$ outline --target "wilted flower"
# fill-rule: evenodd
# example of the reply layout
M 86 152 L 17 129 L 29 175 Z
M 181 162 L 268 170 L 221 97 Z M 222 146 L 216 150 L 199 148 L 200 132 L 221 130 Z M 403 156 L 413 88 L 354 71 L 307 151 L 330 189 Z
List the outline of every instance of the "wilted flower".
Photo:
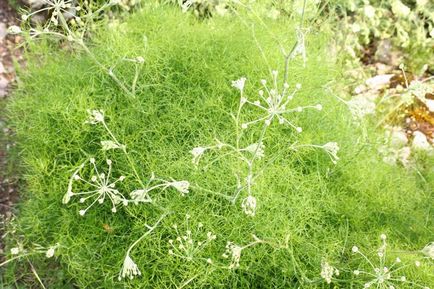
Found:
M 339 270 L 330 265 L 328 262 L 322 261 L 321 266 L 321 272 L 320 274 L 323 279 L 329 284 L 331 283 L 333 275 L 338 276 L 339 274 Z
M 197 148 L 193 148 L 191 152 L 193 156 L 192 163 L 198 166 L 200 159 L 204 153 L 207 149 L 208 148 L 203 147 L 195 147 Z
M 183 195 L 189 193 L 189 187 L 190 185 L 188 181 L 174 181 L 172 182 L 168 182 L 167 185 L 170 186 L 174 187 L 177 190 Z
M 256 212 L 256 198 L 252 196 L 249 196 L 243 200 L 241 206 L 245 214 L 249 216 L 254 217 Z
M 11 255 L 18 255 L 20 253 L 20 249 L 17 247 L 12 247 L 10 251 Z
M 70 199 L 74 194 L 72 190 L 73 182 L 73 181 L 77 179 L 78 176 L 78 172 L 84 167 L 84 163 L 83 163 L 76 169 L 72 175 L 69 180 L 68 185 L 67 191 L 62 200 L 63 204 L 67 204 L 70 200 Z
M 245 77 L 241 77 L 240 79 L 233 81 L 232 80 L 232 85 L 233 87 L 238 89 L 242 92 L 244 88 L 246 79 Z
M 427 244 L 422 250 L 421 252 L 428 257 L 434 260 L 434 242 L 430 242 L 432 243 Z
M 305 67 L 307 59 L 305 42 L 305 38 L 307 31 L 303 31 L 303 30 L 299 28 L 298 27 L 296 31 L 297 43 L 296 47 L 294 50 L 292 56 L 293 58 L 297 56 L 297 55 L 301 55 L 301 56 L 303 60 L 303 64 Z
M 87 111 L 89 116 L 87 121 L 85 122 L 91 124 L 95 124 L 99 123 L 104 122 L 104 114 L 102 110 L 92 110 L 88 109 Z
M 373 271 L 369 272 L 358 269 L 353 271 L 353 273 L 357 278 L 361 278 L 364 282 L 364 288 L 370 288 L 371 286 L 375 286 L 375 288 L 383 288 L 387 289 L 394 288 L 399 283 L 406 284 L 412 288 L 416 287 L 423 288 L 428 288 L 410 281 L 408 281 L 406 277 L 402 275 L 400 276 L 398 275 L 399 271 L 406 267 L 410 265 L 402 265 L 399 257 L 389 266 L 387 266 L 386 254 L 386 250 L 387 246 L 386 239 L 387 239 L 385 234 L 381 234 L 380 238 L 382 243 L 377 251 L 377 255 L 379 259 L 378 265 L 372 260 L 371 260 L 364 254 L 355 246 L 352 248 L 353 253 L 360 255 L 372 269 Z M 415 265 L 416 267 L 420 266 L 420 262 L 416 260 Z
M 224 258 L 228 258 L 230 255 L 231 259 L 231 262 L 229 266 L 229 269 L 235 269 L 239 267 L 240 266 L 239 262 L 240 262 L 241 253 L 243 249 L 243 248 L 237 245 L 232 242 L 228 241 L 226 247 L 226 251 L 223 255 Z
M 60 244 L 57 244 L 54 246 L 49 247 L 47 251 L 45 253 L 46 258 L 50 258 L 54 256 L 55 252 L 55 251 L 59 245 Z
M 18 26 L 12 25 L 14 26 L 10 26 L 8 29 L 8 33 L 11 34 L 18 34 L 22 32 L 21 28 Z
M 325 144 L 322 147 L 329 156 L 333 163 L 336 164 L 339 159 L 339 158 L 337 155 L 339 148 L 338 144 L 335 142 L 329 142 Z
M 130 193 L 130 195 L 134 204 L 136 204 L 136 205 L 141 202 L 144 203 L 151 203 L 152 201 L 152 200 L 148 193 L 148 190 L 144 189 L 137 189 Z
M 115 188 L 117 183 L 124 180 L 125 176 L 121 176 L 115 180 L 111 182 L 112 165 L 112 161 L 108 159 L 106 161 L 108 168 L 107 174 L 99 172 L 96 166 L 94 157 L 89 160 L 95 174 L 97 175 L 93 175 L 89 181 L 85 180 L 80 176 L 78 174 L 78 170 L 74 172 L 74 173 L 70 180 L 70 185 L 68 186 L 68 190 L 63 199 L 64 204 L 73 196 L 82 196 L 79 201 L 82 203 L 86 202 L 89 198 L 94 198 L 93 202 L 85 209 L 80 210 L 79 213 L 82 217 L 86 214 L 87 210 L 97 203 L 101 204 L 105 201 L 106 197 L 112 202 L 112 212 L 116 213 L 116 206 L 121 203 L 125 206 L 128 205 L 128 200 Z M 82 191 L 75 194 L 72 190 L 72 185 L 73 181 L 80 181 L 94 188 L 89 191 Z
M 129 253 L 127 253 L 125 258 L 123 264 L 121 271 L 118 277 L 119 282 L 121 279 L 126 277 L 132 279 L 137 276 L 139 276 L 142 274 L 141 273 L 137 265 L 131 258 L 129 255 Z
M 107 151 L 107 150 L 116 149 L 122 149 L 126 147 L 124 145 L 120 145 L 113 141 L 107 140 L 105 141 L 101 141 L 102 150 Z
M 259 146 L 258 143 L 253 143 L 255 144 L 252 144 L 243 149 L 240 150 L 242 151 L 246 151 L 257 157 L 259 159 L 261 159 L 263 156 L 264 158 L 264 152 L 265 146 L 262 142 Z

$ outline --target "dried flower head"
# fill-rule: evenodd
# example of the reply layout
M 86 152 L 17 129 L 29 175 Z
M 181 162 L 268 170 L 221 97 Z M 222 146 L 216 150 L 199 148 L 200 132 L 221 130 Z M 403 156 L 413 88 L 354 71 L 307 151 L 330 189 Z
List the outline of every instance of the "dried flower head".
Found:
M 110 140 L 105 140 L 107 141 L 101 141 L 102 150 L 107 151 L 107 150 L 118 149 L 124 149 L 125 147 L 124 145 L 120 145 L 115 142 Z
M 339 159 L 339 158 L 337 155 L 339 148 L 338 144 L 335 142 L 329 142 L 325 144 L 322 147 L 324 150 L 329 156 L 331 160 L 335 165 Z
M 264 155 L 265 146 L 263 143 L 259 144 L 257 143 L 253 143 L 255 144 L 252 144 L 243 149 L 239 150 L 241 151 L 245 151 L 250 153 L 255 156 L 256 156 L 256 158 L 260 159 L 265 156 Z
M 433 259 L 434 261 L 434 242 L 430 242 L 432 243 L 427 244 L 422 250 L 421 252 L 429 258 Z
M 244 89 L 246 79 L 245 77 L 241 77 L 240 79 L 233 81 L 232 80 L 232 85 L 233 87 L 238 89 L 242 92 Z
M 104 112 L 101 110 L 92 110 L 88 109 L 87 111 L 89 116 L 88 115 L 88 120 L 85 122 L 91 124 L 95 124 L 104 122 Z
M 192 163 L 198 166 L 200 159 L 205 152 L 208 148 L 204 147 L 195 147 L 197 148 L 193 148 L 191 152 L 193 156 Z
M 278 86 L 278 71 L 273 71 L 272 75 L 273 79 L 272 83 L 272 87 L 268 87 L 266 79 L 261 80 L 261 83 L 264 89 L 259 91 L 259 99 L 255 101 L 251 101 L 245 98 L 245 102 L 265 112 L 265 115 L 255 120 L 243 123 L 241 126 L 244 130 L 251 125 L 262 121 L 267 126 L 271 124 L 274 120 L 278 120 L 278 124 L 284 124 L 288 125 L 298 132 L 302 132 L 302 128 L 295 125 L 284 116 L 291 113 L 296 113 L 301 112 L 305 109 L 311 109 L 322 110 L 322 105 L 300 106 L 289 109 L 287 107 L 290 102 L 293 98 L 296 92 L 300 90 L 301 85 L 296 85 L 295 89 L 292 92 L 288 91 L 290 85 L 285 84 L 282 91 L 280 93 Z
M 118 277 L 118 279 L 119 281 L 126 277 L 132 279 L 137 276 L 139 276 L 142 274 L 141 273 L 137 265 L 131 258 L 128 253 L 127 253 L 126 257 L 125 257 L 121 271 Z
M 132 202 L 136 205 L 139 203 L 151 203 L 152 201 L 152 199 L 149 194 L 147 189 L 138 189 L 131 192 L 130 195 L 132 199 Z
M 222 256 L 225 258 L 231 257 L 231 262 L 228 268 L 231 269 L 235 269 L 239 267 L 240 265 L 241 251 L 242 253 L 243 248 L 239 246 L 232 242 L 228 241 L 226 246 L 226 250 L 224 254 Z
M 10 249 L 11 256 L 12 255 L 18 255 L 21 251 L 19 247 L 14 247 Z
M 327 262 L 323 260 L 321 264 L 321 274 L 320 272 L 321 277 L 325 280 L 327 284 L 330 284 L 334 275 L 337 276 L 339 276 L 339 270 L 332 266 Z
M 45 253 L 46 258 L 52 258 L 54 256 L 55 252 L 55 251 L 59 246 L 58 242 L 56 245 L 55 243 L 55 245 L 48 248 Z
M 184 196 L 185 195 L 189 193 L 189 189 L 190 183 L 187 181 L 173 181 L 167 183 L 167 186 L 170 186 L 174 188 Z
M 245 214 L 249 216 L 254 217 L 256 212 L 256 207 L 257 203 L 256 198 L 252 196 L 247 196 L 242 202 L 241 206 Z

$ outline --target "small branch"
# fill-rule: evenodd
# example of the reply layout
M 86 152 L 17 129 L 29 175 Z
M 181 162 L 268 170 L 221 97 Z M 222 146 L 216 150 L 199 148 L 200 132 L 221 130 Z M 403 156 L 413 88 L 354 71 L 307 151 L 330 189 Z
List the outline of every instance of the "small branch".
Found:
M 149 230 L 146 232 L 131 245 L 128 249 L 126 253 L 126 255 L 130 255 L 129 254 L 134 247 L 142 240 L 152 232 L 160 223 L 168 214 L 169 213 L 164 213 L 164 214 L 160 216 L 160 217 L 155 224 L 151 227 L 148 226 Z

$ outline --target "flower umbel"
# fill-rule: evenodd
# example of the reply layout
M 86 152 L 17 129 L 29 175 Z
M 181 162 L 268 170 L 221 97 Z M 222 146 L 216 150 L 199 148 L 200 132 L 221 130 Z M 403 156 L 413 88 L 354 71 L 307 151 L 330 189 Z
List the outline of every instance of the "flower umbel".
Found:
M 301 112 L 305 109 L 312 109 L 321 110 L 323 106 L 319 105 L 300 106 L 293 108 L 286 108 L 295 95 L 301 88 L 301 84 L 297 84 L 295 88 L 290 93 L 289 89 L 290 85 L 284 82 L 283 90 L 279 91 L 278 84 L 278 72 L 273 70 L 272 74 L 273 78 L 271 87 L 267 86 L 267 81 L 264 79 L 260 81 L 264 89 L 259 91 L 259 100 L 251 101 L 245 98 L 245 102 L 265 112 L 265 115 L 255 120 L 243 123 L 241 126 L 244 130 L 251 125 L 262 121 L 267 126 L 271 124 L 275 119 L 278 120 L 279 124 L 284 124 L 288 125 L 298 132 L 302 132 L 302 128 L 295 125 L 287 119 L 286 115 L 292 113 L 297 113 Z
M 254 241 L 246 245 L 242 246 L 240 246 L 230 241 L 227 242 L 225 251 L 222 255 L 223 258 L 231 258 L 231 262 L 228 267 L 228 269 L 236 269 L 241 266 L 240 265 L 241 254 L 243 250 L 247 248 L 255 245 L 261 243 L 265 243 L 265 242 L 254 235 L 252 235 L 254 240 Z
M 198 166 L 200 159 L 207 149 L 206 147 L 195 147 L 197 148 L 193 148 L 191 152 L 193 156 L 192 163 Z
M 231 269 L 235 269 L 239 267 L 240 265 L 241 251 L 242 253 L 243 247 L 241 247 L 232 242 L 228 241 L 226 246 L 226 250 L 224 254 L 222 256 L 225 258 L 231 257 L 231 262 L 228 268 Z
M 85 122 L 91 124 L 95 124 L 104 122 L 104 112 L 101 110 L 92 110 L 88 109 L 87 111 L 89 116 L 87 121 Z
M 339 148 L 338 144 L 335 142 L 329 142 L 325 144 L 322 147 L 324 150 L 329 156 L 331 160 L 335 165 L 339 159 L 339 158 L 337 155 Z
M 235 88 L 239 89 L 241 91 L 245 90 L 244 89 L 246 79 L 245 77 L 241 77 L 240 79 L 233 81 L 232 82 L 232 86 Z
M 430 259 L 434 260 L 434 242 L 430 242 L 432 243 L 427 244 L 422 250 L 421 252 L 429 258 L 432 258 Z
M 321 274 L 320 272 L 321 277 L 325 280 L 327 284 L 330 284 L 334 275 L 337 276 L 339 276 L 339 270 L 332 266 L 327 262 L 323 260 L 321 264 Z
M 247 196 L 242 202 L 241 206 L 245 214 L 249 216 L 254 217 L 256 212 L 256 204 L 257 206 L 256 198 L 253 196 Z
M 102 150 L 107 151 L 107 150 L 118 149 L 122 149 L 126 146 L 122 145 L 120 145 L 113 141 L 107 140 L 105 141 L 101 141 Z
M 252 144 L 243 149 L 240 149 L 240 151 L 245 151 L 251 153 L 252 155 L 256 155 L 256 158 L 260 159 L 265 156 L 264 155 L 265 146 L 261 143 L 262 144 L 260 144 L 256 143 Z
M 137 276 L 139 276 L 141 275 L 141 271 L 139 269 L 137 265 L 131 258 L 129 255 L 130 254 L 127 254 L 124 260 L 122 268 L 120 273 L 118 277 L 119 282 L 121 279 L 126 277 L 132 279 Z
M 174 188 L 184 196 L 189 193 L 190 182 L 186 181 L 179 181 L 173 180 L 169 181 L 155 177 L 154 173 L 152 173 L 147 184 L 144 188 L 137 189 L 130 193 L 132 200 L 131 200 L 134 204 L 143 203 L 149 203 L 153 202 L 153 201 L 150 195 L 150 192 L 157 189 L 165 190 L 171 187 Z
M 407 280 L 406 276 L 398 273 L 406 267 L 413 266 L 409 264 L 403 266 L 401 260 L 398 256 L 393 263 L 387 266 L 386 254 L 387 244 L 386 240 L 387 236 L 383 233 L 380 237 L 382 243 L 377 251 L 377 255 L 379 258 L 379 262 L 377 263 L 370 259 L 355 246 L 352 248 L 352 252 L 361 256 L 371 268 L 372 271 L 366 271 L 358 268 L 352 272 L 358 278 L 362 279 L 364 283 L 364 288 L 369 288 L 373 287 L 383 289 L 396 288 L 396 284 L 406 284 L 413 288 L 429 288 Z M 420 266 L 420 261 L 414 263 L 416 267 Z
M 145 224 L 145 227 L 148 229 L 144 234 L 131 244 L 126 252 L 122 267 L 119 274 L 118 279 L 119 281 L 126 277 L 132 279 L 137 276 L 138 276 L 142 275 L 137 265 L 132 259 L 130 256 L 130 254 L 134 247 L 141 241 L 155 230 L 160 223 L 166 216 L 168 214 L 164 214 L 160 216 L 160 217 L 153 226 L 148 226 L 150 225 Z
M 112 211 L 114 214 L 117 210 L 116 208 L 121 202 L 124 206 L 128 205 L 128 200 L 116 188 L 116 184 L 123 181 L 126 177 L 121 176 L 113 181 L 111 180 L 112 170 L 112 161 L 108 159 L 106 161 L 108 168 L 107 173 L 102 172 L 100 173 L 96 165 L 96 159 L 92 158 L 88 161 L 91 165 L 92 171 L 94 174 L 89 181 L 82 178 L 78 173 L 79 170 L 75 171 L 70 181 L 67 192 L 63 199 L 63 203 L 67 203 L 72 196 L 80 196 L 80 203 L 84 203 L 89 199 L 93 199 L 93 202 L 86 208 L 79 211 L 80 216 L 84 216 L 89 209 L 96 203 L 103 204 L 107 197 L 112 203 Z M 72 192 L 73 181 L 80 182 L 91 189 L 88 191 Z M 83 168 L 82 164 L 79 169 Z
M 194 258 L 206 260 L 209 263 L 210 258 L 206 258 L 200 257 L 200 255 L 206 246 L 211 242 L 216 239 L 216 235 L 209 231 L 206 234 L 206 238 L 202 237 L 199 237 L 199 235 L 205 235 L 205 232 L 203 230 L 203 223 L 198 223 L 193 232 L 191 229 L 190 221 L 190 215 L 187 214 L 185 218 L 185 223 L 186 229 L 185 234 L 181 234 L 179 230 L 177 225 L 175 223 L 172 227 L 176 233 L 176 238 L 168 240 L 170 247 L 169 254 L 186 260 L 191 262 Z

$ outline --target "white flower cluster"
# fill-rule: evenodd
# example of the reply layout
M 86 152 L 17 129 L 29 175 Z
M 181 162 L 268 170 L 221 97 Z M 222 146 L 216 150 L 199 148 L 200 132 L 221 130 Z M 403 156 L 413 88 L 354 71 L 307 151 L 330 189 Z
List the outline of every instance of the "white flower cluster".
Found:
M 102 110 L 92 109 L 94 110 L 89 109 L 87 110 L 88 116 L 88 120 L 84 123 L 95 124 L 101 123 L 105 121 L 104 111 Z
M 75 1 L 73 0 L 51 0 L 49 1 L 44 1 L 44 6 L 41 8 L 29 14 L 22 14 L 22 20 L 26 21 L 36 14 L 47 11 L 51 16 L 49 24 L 53 24 L 53 25 L 58 27 L 59 23 L 65 22 L 70 19 L 74 19 L 75 23 L 82 24 L 81 18 L 76 13 L 82 8 L 79 6 L 74 7 Z
M 241 99 L 241 107 L 245 104 L 249 104 L 263 111 L 265 115 L 257 119 L 247 122 L 241 124 L 241 128 L 246 129 L 251 125 L 262 121 L 267 126 L 271 124 L 274 120 L 278 120 L 279 124 L 287 124 L 298 132 L 302 132 L 302 128 L 295 125 L 289 120 L 287 119 L 285 115 L 293 113 L 299 113 L 306 109 L 311 109 L 322 110 L 321 104 L 305 106 L 300 106 L 292 108 L 287 108 L 287 107 L 294 96 L 301 88 L 301 84 L 297 84 L 293 90 L 289 91 L 290 87 L 288 83 L 284 83 L 282 91 L 279 91 L 278 84 L 278 71 L 275 70 L 271 72 L 273 77 L 271 87 L 268 86 L 265 79 L 261 80 L 261 82 L 263 89 L 259 90 L 259 99 L 252 101 L 243 97 Z M 240 80 L 236 81 L 240 83 Z
M 327 262 L 323 260 L 321 264 L 321 274 L 320 272 L 321 277 L 325 280 L 327 284 L 330 284 L 332 281 L 333 276 L 339 276 L 339 270 L 332 266 Z
M 226 250 L 224 254 L 221 256 L 224 258 L 231 258 L 231 262 L 228 268 L 231 269 L 235 269 L 239 267 L 240 265 L 240 263 L 241 253 L 243 249 L 244 248 L 240 246 L 235 244 L 235 243 L 228 241 L 226 246 Z
M 432 243 L 427 244 L 421 251 L 426 257 L 431 259 L 434 260 L 434 242 L 430 242 Z
M 141 189 L 137 189 L 130 193 L 132 200 L 135 204 L 142 203 L 151 203 L 152 199 L 149 193 L 154 190 L 158 189 L 165 190 L 169 188 L 173 188 L 179 192 L 183 196 L 189 193 L 190 182 L 186 181 L 177 181 L 172 179 L 171 181 L 167 181 L 163 179 L 156 178 L 153 173 L 150 178 L 147 186 Z M 150 184 L 157 182 L 157 184 L 152 185 Z
M 153 172 L 146 186 L 138 174 L 133 161 L 127 151 L 126 145 L 121 144 L 106 124 L 104 111 L 95 109 L 92 110 L 88 109 L 88 118 L 85 122 L 93 125 L 100 124 L 104 127 L 111 139 L 109 140 L 101 141 L 102 149 L 105 150 L 120 149 L 124 154 L 138 183 L 140 184 L 140 188 L 133 191 L 130 194 L 131 199 L 128 198 L 116 188 L 117 184 L 125 179 L 125 176 L 121 176 L 113 180 L 111 179 L 112 171 L 112 161 L 109 159 L 105 160 L 108 166 L 107 172 L 100 172 L 97 167 L 95 158 L 90 159 L 92 175 L 88 181 L 82 178 L 79 173 L 84 167 L 86 162 L 80 165 L 73 173 L 69 181 L 67 191 L 62 200 L 64 204 L 69 203 L 70 199 L 75 196 L 80 196 L 79 203 L 84 203 L 89 199 L 94 200 L 88 207 L 79 211 L 80 216 L 84 216 L 89 209 L 96 203 L 103 204 L 106 199 L 110 200 L 112 204 L 112 213 L 117 212 L 117 206 L 121 204 L 126 206 L 131 202 L 135 204 L 144 203 L 152 203 L 152 199 L 149 193 L 156 189 L 164 190 L 168 188 L 174 188 L 184 197 L 189 191 L 189 181 L 179 181 L 172 179 L 169 181 L 155 177 Z M 88 190 L 74 192 L 73 187 L 75 182 L 80 182 L 82 186 L 87 187 Z
M 0 264 L 0 267 L 5 264 L 6 264 L 15 259 L 27 256 L 34 254 L 44 254 L 47 259 L 52 258 L 55 254 L 56 251 L 60 246 L 59 242 L 54 245 L 48 247 L 44 247 L 40 245 L 34 243 L 34 247 L 30 249 L 25 249 L 21 243 L 17 246 L 10 249 L 10 254 L 14 257 Z
M 241 254 L 244 249 L 248 248 L 257 244 L 264 243 L 266 242 L 253 235 L 252 238 L 253 237 L 254 241 L 246 245 L 242 246 L 235 244 L 234 242 L 228 241 L 226 245 L 226 249 L 224 253 L 223 252 L 222 257 L 226 259 L 230 258 L 231 261 L 228 267 L 228 269 L 236 269 L 240 267 L 240 264 Z
M 126 256 L 127 257 L 125 257 L 121 271 L 118 277 L 119 282 L 122 278 L 126 278 L 132 279 L 137 276 L 139 276 L 141 275 L 141 271 L 139 269 L 137 265 L 132 259 L 129 255 L 128 252 Z
M 236 173 L 237 181 L 236 189 L 231 201 L 235 203 L 240 193 L 245 190 L 248 196 L 242 200 L 241 207 L 245 214 L 252 217 L 256 215 L 257 201 L 252 192 L 252 187 L 254 183 L 255 175 L 253 170 L 255 161 L 265 157 L 265 146 L 263 142 L 267 129 L 273 122 L 277 122 L 282 125 L 287 125 L 299 133 L 303 132 L 301 128 L 288 119 L 288 115 L 295 113 L 300 113 L 307 109 L 322 110 L 322 104 L 299 106 L 288 108 L 295 95 L 301 88 L 301 84 L 296 84 L 294 89 L 290 90 L 290 86 L 285 79 L 281 89 L 279 88 L 278 71 L 274 70 L 272 73 L 272 80 L 270 86 L 265 79 L 261 80 L 262 89 L 258 91 L 259 98 L 253 101 L 243 95 L 247 78 L 243 77 L 237 80 L 232 81 L 232 86 L 240 92 L 240 100 L 237 113 L 234 117 L 236 130 L 236 140 L 234 145 L 217 140 L 216 145 L 195 147 L 191 150 L 192 158 L 192 163 L 197 167 L 205 152 L 209 151 L 225 149 L 225 152 L 211 162 L 211 164 L 221 158 L 232 156 L 243 162 L 247 166 L 248 172 L 246 176 L 242 177 L 243 172 Z M 242 138 L 248 128 L 256 124 L 262 124 L 262 131 L 257 141 L 245 146 L 241 146 Z M 246 105 L 249 105 L 263 113 L 263 115 L 253 120 L 241 122 L 241 113 Z M 338 144 L 334 142 L 330 142 L 322 146 L 317 146 L 325 151 L 335 164 L 339 158 L 337 155 L 339 148 Z M 304 34 L 298 34 L 299 38 L 296 47 L 304 47 Z
M 254 217 L 256 213 L 256 198 L 253 196 L 247 196 L 242 202 L 241 206 L 245 214 L 248 216 Z
M 407 280 L 406 276 L 399 274 L 399 271 L 411 265 L 402 265 L 402 260 L 398 257 L 396 257 L 394 262 L 387 266 L 386 254 L 387 244 L 386 240 L 387 238 L 385 234 L 381 234 L 380 238 L 382 243 L 377 251 L 377 255 L 379 259 L 378 263 L 375 262 L 362 253 L 357 246 L 352 246 L 352 252 L 355 254 L 360 255 L 371 268 L 372 271 L 365 271 L 361 269 L 357 269 L 353 271 L 354 276 L 363 280 L 364 284 L 364 288 L 372 288 L 370 287 L 389 289 L 396 288 L 397 284 L 405 284 L 413 288 L 420 288 L 429 289 L 429 288 Z M 421 262 L 416 260 L 413 265 L 416 267 L 421 267 Z
M 339 158 L 337 155 L 339 148 L 338 144 L 335 142 L 328 142 L 322 146 L 323 150 L 328 154 L 331 160 L 335 165 L 339 159 Z
M 84 203 L 89 199 L 93 200 L 91 204 L 86 208 L 79 211 L 80 216 L 84 216 L 89 209 L 96 203 L 103 204 L 107 198 L 112 204 L 112 209 L 113 214 L 117 211 L 116 207 L 120 204 L 127 206 L 129 201 L 116 187 L 118 182 L 122 182 L 125 178 L 125 176 L 121 176 L 113 180 L 111 179 L 112 171 L 112 161 L 109 159 L 105 160 L 108 167 L 107 172 L 100 172 L 97 167 L 95 158 L 91 158 L 89 162 L 92 168 L 92 175 L 90 180 L 86 180 L 79 175 L 79 170 L 85 166 L 81 165 L 78 170 L 75 171 L 70 179 L 68 190 L 63 199 L 63 203 L 68 203 L 71 197 L 80 196 L 79 202 Z M 87 191 L 83 191 L 73 192 L 73 182 L 80 182 L 90 189 Z
M 191 262 L 194 258 L 199 259 L 202 252 L 207 245 L 211 242 L 216 239 L 216 235 L 209 231 L 206 233 L 206 238 L 201 240 L 197 240 L 201 234 L 205 235 L 205 234 L 202 230 L 204 225 L 201 223 L 198 224 L 194 232 L 191 229 L 190 223 L 189 221 L 191 216 L 187 214 L 185 220 L 186 218 L 186 229 L 185 234 L 181 234 L 179 230 L 177 225 L 175 223 L 172 227 L 175 231 L 176 235 L 176 239 L 171 239 L 168 241 L 170 248 L 168 251 L 169 254 L 186 260 Z M 206 259 L 207 263 L 212 263 L 211 257 Z

